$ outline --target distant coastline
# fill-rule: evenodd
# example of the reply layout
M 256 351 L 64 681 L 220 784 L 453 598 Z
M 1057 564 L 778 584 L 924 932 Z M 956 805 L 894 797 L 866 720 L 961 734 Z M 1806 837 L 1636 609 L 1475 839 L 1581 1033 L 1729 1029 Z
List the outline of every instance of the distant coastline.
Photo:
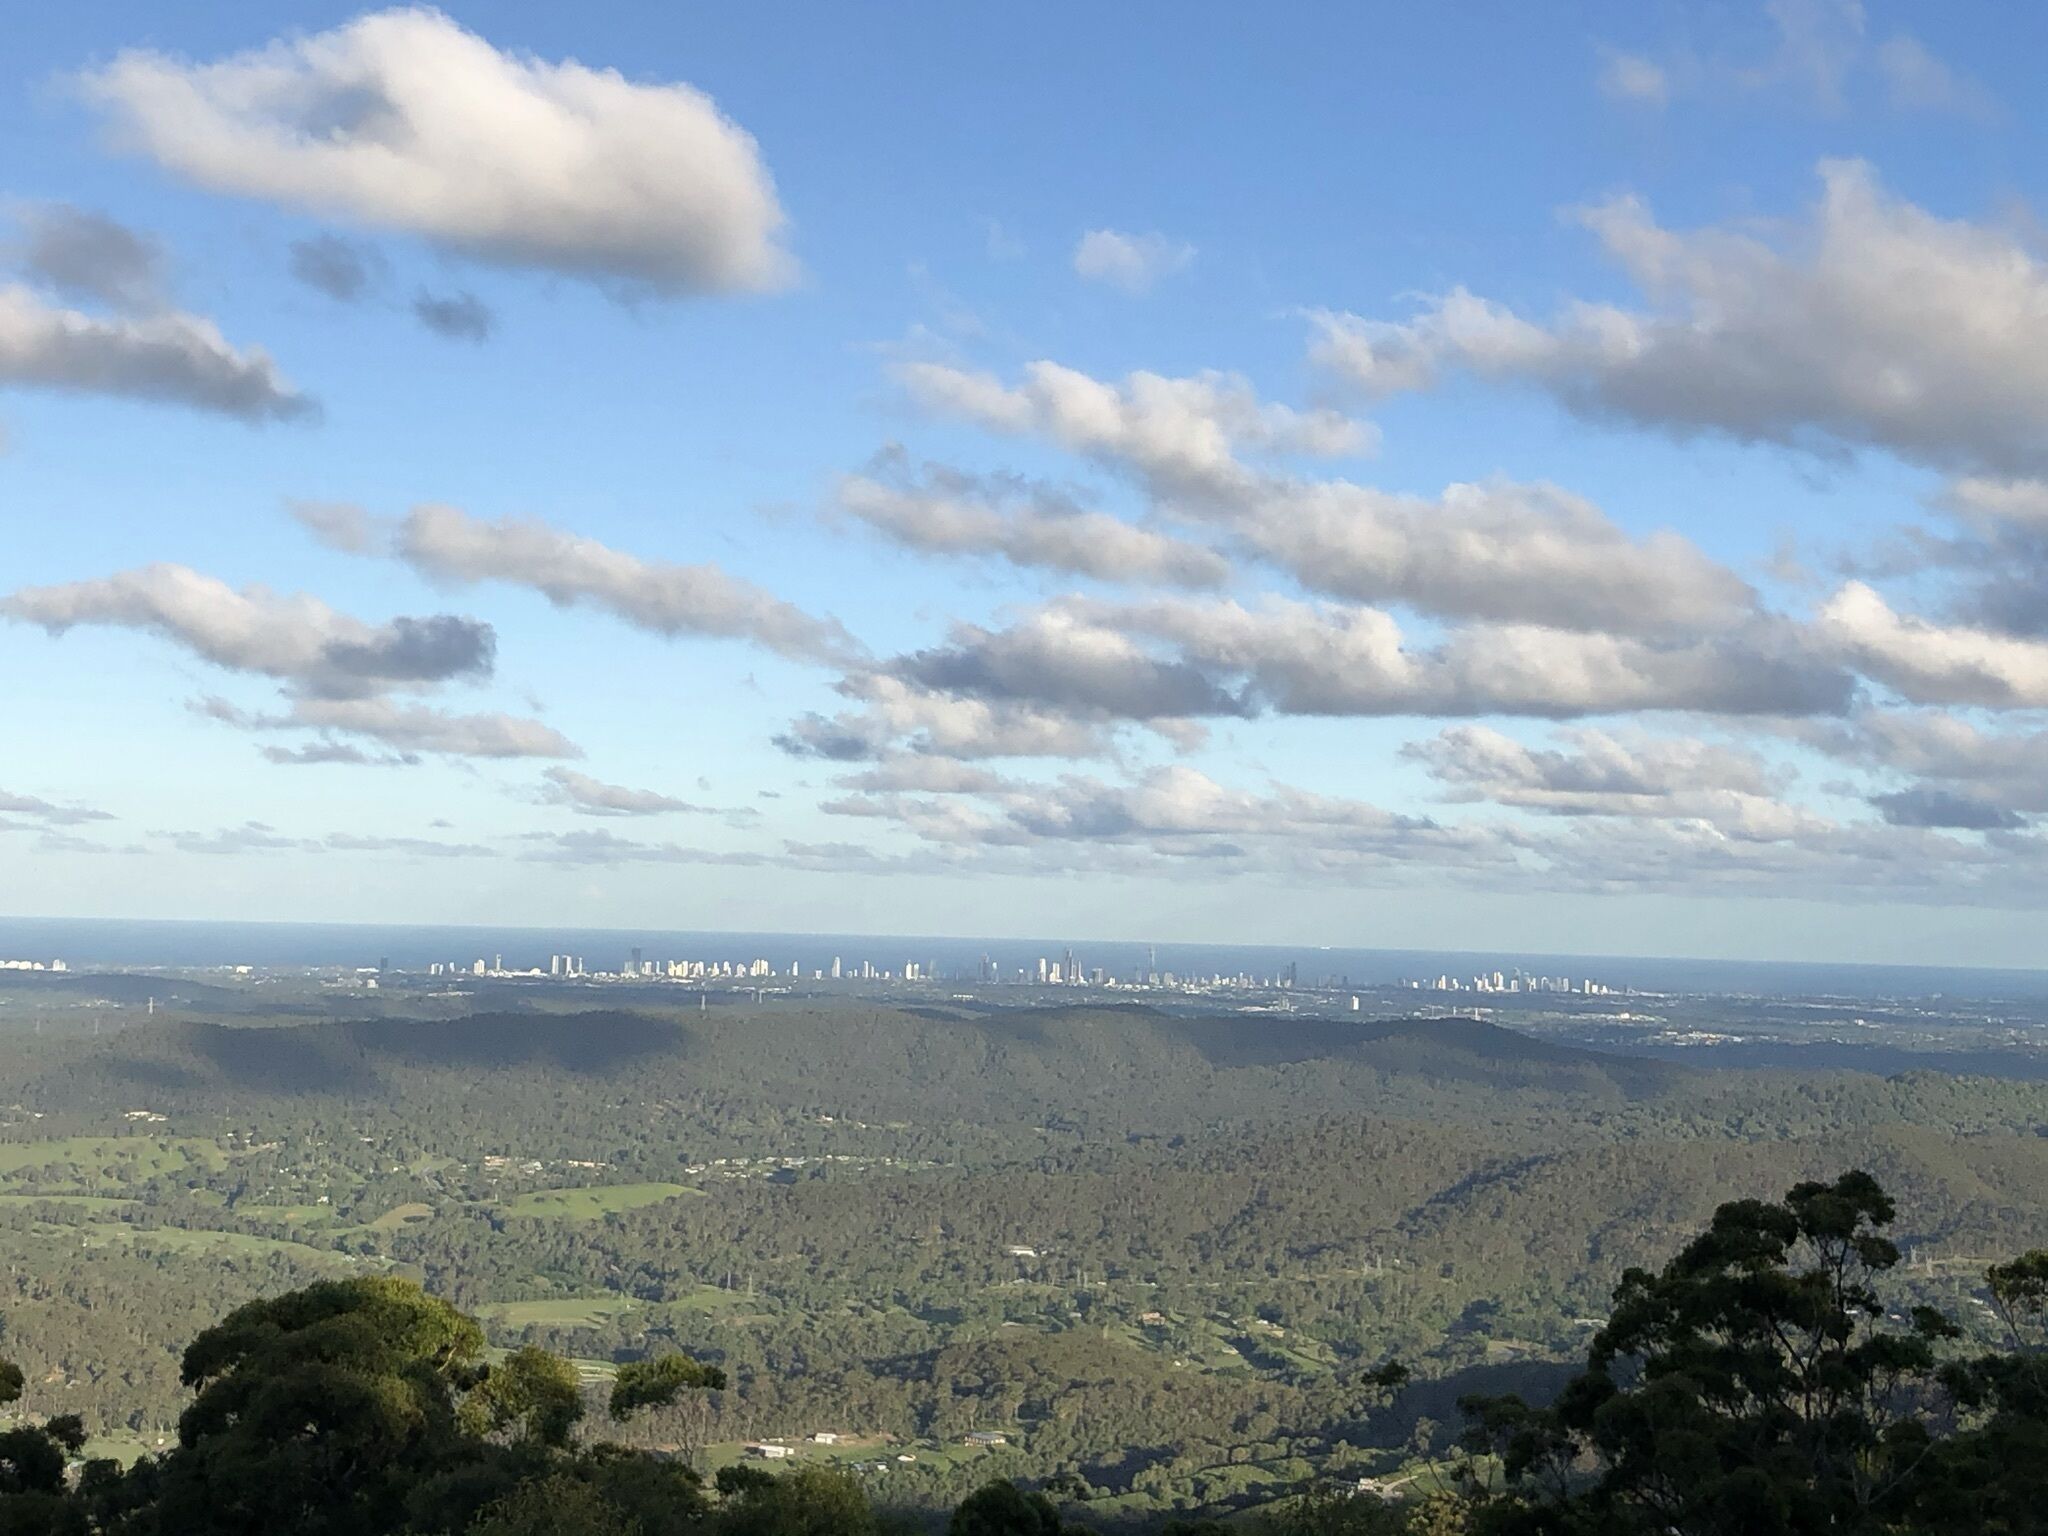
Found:
M 832 960 L 935 963 L 946 973 L 970 974 L 985 955 L 1009 971 L 1070 950 L 1085 964 L 1124 974 L 1147 964 L 1184 973 L 1248 970 L 1272 974 L 1296 964 L 1303 981 L 1334 977 L 1353 987 L 1391 986 L 1416 976 L 1518 968 L 1535 973 L 1594 973 L 1608 985 L 1658 991 L 1856 997 L 2048 998 L 2048 970 L 1521 953 L 1097 941 L 1081 936 L 993 939 L 906 935 L 731 932 L 692 930 L 333 924 L 15 917 L 0 917 L 0 957 L 62 959 L 74 968 L 142 967 L 183 969 L 232 965 L 267 967 L 370 966 L 386 960 L 402 970 L 502 954 L 509 963 L 546 965 L 550 954 L 571 950 L 609 968 L 638 947 L 648 955 L 766 959 L 779 966 L 828 967 Z

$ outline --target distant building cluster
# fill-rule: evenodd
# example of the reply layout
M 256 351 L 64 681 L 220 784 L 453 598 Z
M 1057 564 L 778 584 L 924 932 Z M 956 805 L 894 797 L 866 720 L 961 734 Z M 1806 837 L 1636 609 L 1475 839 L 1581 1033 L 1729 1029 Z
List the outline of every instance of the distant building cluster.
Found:
M 1043 955 L 1037 959 L 1035 968 L 1019 967 L 1007 974 L 991 957 L 983 955 L 977 979 L 984 985 L 1014 984 L 1116 988 L 1124 987 L 1199 990 L 1240 988 L 1291 989 L 1298 985 L 1298 966 L 1291 962 L 1280 973 L 1269 976 L 1245 972 L 1229 973 L 1217 972 L 1207 976 L 1185 975 L 1157 968 L 1156 951 L 1149 951 L 1146 965 L 1133 968 L 1127 977 L 1119 977 L 1101 966 L 1087 966 L 1068 948 L 1058 960 Z
M 61 959 L 46 961 L 27 959 L 0 959 L 0 971 L 32 971 L 65 972 L 69 969 L 67 963 Z
M 430 976 L 471 976 L 490 979 L 675 980 L 766 980 L 782 974 L 793 980 L 801 975 L 800 966 L 793 962 L 782 972 L 768 960 L 758 958 L 751 961 L 649 960 L 637 950 L 613 972 L 588 970 L 584 957 L 566 954 L 551 954 L 547 967 L 507 968 L 502 955 L 467 962 L 432 962 L 427 969 Z
M 1553 993 L 1587 995 L 1608 995 L 1614 990 L 1606 984 L 1590 979 L 1575 980 L 1565 976 L 1532 975 L 1517 971 L 1511 974 L 1496 970 L 1489 974 L 1478 974 L 1467 979 L 1441 974 L 1433 980 L 1410 980 L 1404 983 L 1409 989 L 1447 992 L 1510 993 Z
M 576 980 L 596 983 L 630 981 L 724 982 L 741 985 L 785 981 L 888 983 L 972 983 L 977 985 L 1170 990 L 1191 993 L 1264 990 L 1292 991 L 1301 986 L 1296 962 L 1268 975 L 1247 971 L 1188 974 L 1158 968 L 1155 951 L 1148 950 L 1146 962 L 1122 972 L 1087 963 L 1071 949 L 1037 958 L 1034 964 L 1008 967 L 985 953 L 971 970 L 965 965 L 948 974 L 935 960 L 906 960 L 896 965 L 835 955 L 827 965 L 809 969 L 794 960 L 785 965 L 762 958 L 745 960 L 650 959 L 637 948 L 613 970 L 589 970 L 583 956 L 564 953 L 550 955 L 546 966 L 506 967 L 503 955 L 429 964 L 430 977 Z M 1313 988 L 1348 990 L 1349 978 L 1326 977 L 1312 983 Z

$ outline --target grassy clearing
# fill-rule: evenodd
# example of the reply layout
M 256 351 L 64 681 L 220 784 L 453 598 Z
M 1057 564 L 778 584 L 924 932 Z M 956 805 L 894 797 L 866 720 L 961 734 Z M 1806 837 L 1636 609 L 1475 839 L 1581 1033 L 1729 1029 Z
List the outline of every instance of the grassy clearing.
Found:
M 75 1136 L 23 1142 L 0 1142 L 0 1176 L 28 1169 L 74 1166 L 85 1170 L 115 1169 L 122 1178 L 150 1177 L 196 1166 L 216 1171 L 225 1166 L 227 1156 L 217 1144 L 202 1139 L 134 1136 Z
M 503 1203 L 499 1208 L 506 1216 L 548 1219 L 597 1220 L 608 1214 L 638 1209 L 682 1196 L 701 1193 L 688 1187 L 671 1183 L 640 1183 L 537 1191 L 521 1195 Z
M 300 1225 L 321 1224 L 331 1220 L 333 1207 L 314 1204 L 286 1205 L 260 1204 L 243 1202 L 233 1209 L 237 1216 L 257 1221 L 266 1221 Z
M 354 1267 L 359 1262 L 345 1255 L 299 1243 L 238 1233 L 188 1229 L 142 1229 L 121 1223 L 94 1222 L 82 1228 L 88 1244 L 119 1245 L 185 1255 L 258 1259 L 274 1254 L 282 1254 L 302 1263 L 333 1269 Z
M 392 1232 L 411 1224 L 431 1219 L 435 1213 L 431 1205 L 418 1202 L 410 1202 L 396 1206 L 367 1224 L 370 1231 L 381 1233 Z
M 116 1461 L 125 1467 L 147 1455 L 166 1448 L 174 1442 L 174 1437 L 168 1435 L 147 1437 L 130 1434 L 109 1434 L 88 1438 L 82 1454 L 87 1459 L 107 1459 Z
M 676 1296 L 667 1304 L 680 1310 L 700 1312 L 722 1311 L 742 1306 L 752 1307 L 760 1303 L 761 1299 L 749 1297 L 746 1293 L 710 1285 L 697 1285 L 685 1293 Z
M 112 1212 L 132 1207 L 136 1202 L 124 1198 L 60 1194 L 0 1193 L 0 1208 L 31 1206 L 44 1203 L 85 1211 Z
M 501 1302 L 480 1305 L 474 1310 L 483 1321 L 511 1330 L 531 1326 L 564 1328 L 587 1326 L 595 1327 L 635 1309 L 640 1303 L 631 1297 L 597 1297 Z

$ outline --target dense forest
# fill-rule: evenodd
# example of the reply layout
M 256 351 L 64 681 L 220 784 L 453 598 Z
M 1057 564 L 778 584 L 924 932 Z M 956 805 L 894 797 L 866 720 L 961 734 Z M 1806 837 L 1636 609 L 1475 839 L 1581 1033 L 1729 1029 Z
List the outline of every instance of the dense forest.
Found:
M 593 1392 L 635 1361 L 678 1350 L 718 1368 L 729 1385 L 609 1430 L 627 1446 L 684 1452 L 707 1474 L 741 1462 L 747 1441 L 805 1442 L 804 1461 L 888 1486 L 891 1506 L 947 1510 L 997 1470 L 1088 1504 L 1093 1522 L 1249 1509 L 1332 1479 L 1432 1477 L 1459 1449 L 1461 1397 L 1510 1393 L 1548 1403 L 1611 1318 L 1625 1273 L 1677 1250 L 1728 1197 L 1761 1198 L 1851 1166 L 1870 1170 L 1896 1202 L 1885 1309 L 1937 1306 L 1980 1348 L 1998 1332 L 1985 1268 L 2048 1239 L 2048 1084 L 1941 1076 L 1712 1071 L 1560 1047 L 1481 1023 L 1166 1018 L 1141 1009 L 782 1008 L 671 1016 L 613 1013 L 221 1025 L 179 1020 L 107 1035 L 7 1036 L 8 1088 L 0 1105 L 0 1351 L 24 1366 L 23 1414 L 78 1416 L 93 1454 L 128 1459 L 170 1447 L 188 1402 L 179 1351 L 234 1306 L 330 1280 L 385 1276 L 477 1317 L 492 1355 L 531 1346 L 566 1356 Z M 1398 1394 L 1384 1389 L 1389 1359 L 1409 1373 Z
M 1249 1536 L 1799 1536 L 1819 1532 L 1905 1536 L 2039 1529 L 2048 1469 L 2048 1250 L 1989 1266 L 1984 1277 L 2004 1338 L 1986 1350 L 1937 1307 L 1893 1311 L 1880 1288 L 1900 1262 L 1893 1201 L 1867 1172 L 1796 1184 L 1780 1201 L 1731 1201 L 1659 1271 L 1627 1270 L 1582 1365 L 1545 1406 L 1515 1394 L 1464 1397 L 1461 1448 L 1431 1482 L 1318 1479 L 1240 1520 Z M 759 1462 L 722 1465 L 706 1481 L 692 1449 L 636 1450 L 603 1433 L 645 1415 L 687 1416 L 731 1391 L 725 1369 L 666 1348 L 623 1360 L 600 1392 L 566 1358 L 532 1346 L 492 1352 L 479 1322 L 410 1281 L 387 1275 L 331 1280 L 240 1306 L 183 1349 L 179 1383 L 190 1394 L 171 1445 L 128 1464 L 81 1456 L 89 1441 L 79 1415 L 24 1416 L 0 1433 L 0 1530 L 15 1536 L 809 1536 L 869 1536 L 933 1523 L 863 1476 L 886 1462 L 835 1468 L 798 1460 L 787 1439 L 756 1444 Z M 1129 1525 L 1131 1511 L 1098 1506 L 1085 1483 L 996 1476 L 959 1500 L 945 1521 L 949 1536 L 1089 1536 L 1091 1516 Z M 1402 1390 L 1407 1370 L 1389 1363 L 1363 1383 L 1382 1396 Z M 23 1397 L 24 1372 L 0 1359 L 0 1407 Z M 1224 1536 L 1222 1522 L 1177 1520 L 1166 1536 Z

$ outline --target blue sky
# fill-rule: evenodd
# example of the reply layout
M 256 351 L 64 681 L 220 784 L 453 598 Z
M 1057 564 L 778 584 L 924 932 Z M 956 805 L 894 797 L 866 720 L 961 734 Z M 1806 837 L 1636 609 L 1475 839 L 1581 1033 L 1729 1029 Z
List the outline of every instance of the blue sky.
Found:
M 1771 5 L 1174 8 L 887 6 L 71 7 L 16 32 L 0 97 L 0 660 L 12 706 L 0 745 L 0 863 L 17 913 L 905 931 L 2029 964 L 2048 879 L 2048 603 L 2048 292 L 2030 65 L 2047 26 L 2022 9 L 1783 0 Z

